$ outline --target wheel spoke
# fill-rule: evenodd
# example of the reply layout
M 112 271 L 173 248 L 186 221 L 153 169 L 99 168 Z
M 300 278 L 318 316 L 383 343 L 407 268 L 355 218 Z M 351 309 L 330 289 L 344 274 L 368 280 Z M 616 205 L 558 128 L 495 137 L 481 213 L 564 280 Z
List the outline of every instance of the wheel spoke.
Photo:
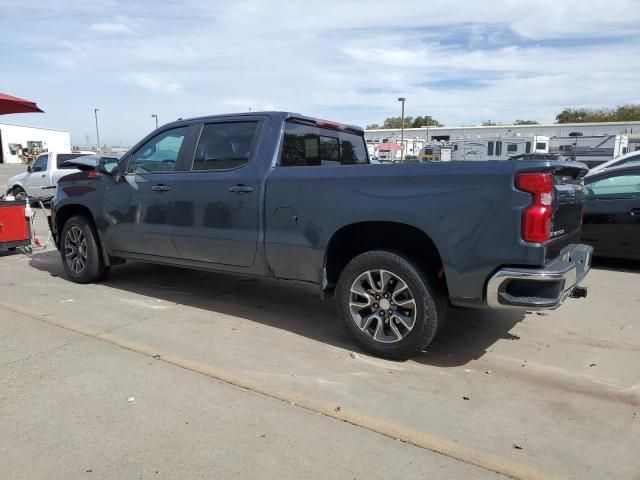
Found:
M 411 330 L 413 328 L 414 324 L 414 320 L 413 316 L 405 315 L 397 311 L 392 315 L 392 320 L 397 319 L 407 330 Z
M 399 340 L 403 337 L 401 333 L 393 321 L 390 321 L 389 324 L 391 331 L 395 334 L 397 339 Z
M 376 315 L 368 315 L 370 316 L 363 317 L 359 326 L 361 330 L 365 331 L 368 330 L 374 320 L 377 320 L 379 325 L 381 323 L 378 316 Z

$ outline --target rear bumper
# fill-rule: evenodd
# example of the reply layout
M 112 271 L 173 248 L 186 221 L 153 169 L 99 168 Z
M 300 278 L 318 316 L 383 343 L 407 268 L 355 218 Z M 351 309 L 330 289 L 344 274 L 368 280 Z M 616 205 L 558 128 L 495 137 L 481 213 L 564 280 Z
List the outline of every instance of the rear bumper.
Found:
M 582 244 L 572 244 L 564 247 L 557 258 L 550 262 L 544 268 L 504 268 L 499 270 L 489 279 L 486 289 L 486 297 L 487 305 L 492 308 L 554 309 L 560 306 L 567 296 L 571 294 L 578 296 L 586 296 L 586 289 L 577 288 L 578 284 L 582 281 L 590 268 L 593 251 L 593 247 Z

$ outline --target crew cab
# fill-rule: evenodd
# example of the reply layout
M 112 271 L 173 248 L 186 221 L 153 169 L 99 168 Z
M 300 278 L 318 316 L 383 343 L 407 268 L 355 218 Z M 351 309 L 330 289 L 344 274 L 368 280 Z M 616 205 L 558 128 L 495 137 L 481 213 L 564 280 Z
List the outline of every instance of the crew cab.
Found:
M 8 193 L 12 194 L 15 198 L 19 199 L 30 198 L 42 200 L 49 199 L 54 196 L 56 187 L 59 179 L 66 175 L 79 171 L 74 165 L 63 165 L 68 161 L 81 156 L 93 154 L 93 152 L 87 151 L 75 151 L 73 152 L 47 152 L 43 153 L 36 158 L 31 165 L 27 165 L 27 171 L 12 177 L 8 182 Z
M 77 283 L 96 282 L 107 275 L 111 267 L 130 259 L 177 266 L 313 283 L 325 297 L 335 296 L 342 320 L 356 342 L 367 351 L 387 358 L 405 358 L 428 346 L 445 321 L 447 305 L 482 308 L 556 309 L 568 296 L 586 296 L 586 289 L 577 285 L 589 271 L 592 248 L 579 243 L 582 205 L 584 198 L 582 179 L 588 169 L 581 164 L 545 160 L 521 162 L 466 161 L 370 165 L 362 129 L 287 112 L 265 112 L 203 117 L 169 123 L 148 135 L 117 161 L 101 160 L 95 169 L 63 177 L 52 205 L 52 228 L 68 278 Z

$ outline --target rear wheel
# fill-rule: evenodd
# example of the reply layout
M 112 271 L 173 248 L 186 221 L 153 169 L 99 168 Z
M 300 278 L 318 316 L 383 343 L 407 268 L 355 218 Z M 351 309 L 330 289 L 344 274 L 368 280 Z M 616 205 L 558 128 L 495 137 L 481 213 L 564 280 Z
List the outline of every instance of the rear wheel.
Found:
M 71 280 L 77 283 L 88 283 L 101 280 L 109 273 L 110 268 L 105 264 L 99 247 L 97 233 L 92 223 L 84 216 L 80 215 L 72 217 L 64 224 L 61 234 L 61 256 L 66 273 Z
M 443 290 L 417 268 L 405 257 L 389 251 L 371 251 L 360 255 L 351 260 L 341 274 L 336 291 L 341 316 L 347 328 L 358 345 L 368 352 L 378 356 L 393 359 L 405 359 L 425 348 L 432 341 L 443 322 L 447 303 Z

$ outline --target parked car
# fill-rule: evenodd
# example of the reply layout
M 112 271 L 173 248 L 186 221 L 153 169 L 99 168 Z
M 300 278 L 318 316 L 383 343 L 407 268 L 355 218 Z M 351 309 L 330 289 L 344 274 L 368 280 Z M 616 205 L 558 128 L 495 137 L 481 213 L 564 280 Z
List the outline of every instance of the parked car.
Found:
M 538 309 L 557 308 L 569 294 L 584 296 L 587 290 L 577 286 L 589 269 L 592 248 L 579 243 L 585 167 L 579 164 L 554 162 L 446 162 L 370 165 L 362 129 L 285 112 L 272 112 L 215 116 L 176 121 L 152 132 L 117 162 L 102 160 L 96 169 L 67 176 L 61 180 L 52 208 L 52 229 L 68 278 L 79 283 L 98 281 L 107 275 L 111 266 L 133 259 L 178 266 L 313 283 L 325 297 L 335 295 L 343 321 L 357 343 L 369 352 L 391 358 L 404 358 L 427 346 L 444 323 L 448 303 L 468 307 Z
M 49 199 L 54 196 L 58 180 L 64 176 L 78 171 L 75 167 L 62 165 L 67 161 L 82 156 L 94 153 L 87 151 L 79 151 L 75 152 L 46 152 L 38 156 L 31 165 L 28 166 L 26 172 L 16 175 L 9 179 L 7 193 L 13 194 L 16 199 L 32 198 L 42 200 Z
M 590 169 L 586 176 L 588 177 L 592 176 L 601 171 L 607 169 L 620 166 L 632 164 L 636 164 L 640 165 L 640 151 L 633 151 L 613 159 L 594 167 Z
M 607 168 L 585 178 L 586 199 L 584 213 L 582 232 L 582 242 L 594 246 L 594 252 L 596 256 L 630 259 L 640 259 L 640 164 L 635 163 L 619 167 Z

